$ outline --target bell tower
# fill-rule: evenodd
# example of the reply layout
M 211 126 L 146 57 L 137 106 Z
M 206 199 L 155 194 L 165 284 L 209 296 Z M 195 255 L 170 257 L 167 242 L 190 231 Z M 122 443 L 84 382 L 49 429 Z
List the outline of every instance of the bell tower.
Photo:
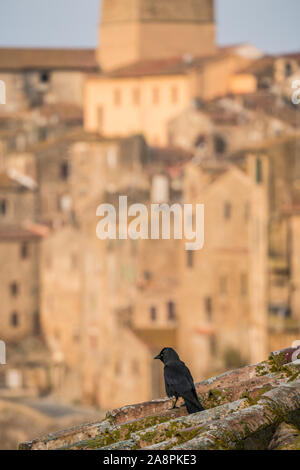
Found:
M 98 59 L 101 66 L 104 70 L 117 68 L 130 63 L 141 60 L 169 58 L 183 55 L 187 53 L 197 56 L 211 55 L 216 52 L 214 9 L 214 0 L 102 0 L 102 12 L 100 30 L 100 46 L 98 52 Z

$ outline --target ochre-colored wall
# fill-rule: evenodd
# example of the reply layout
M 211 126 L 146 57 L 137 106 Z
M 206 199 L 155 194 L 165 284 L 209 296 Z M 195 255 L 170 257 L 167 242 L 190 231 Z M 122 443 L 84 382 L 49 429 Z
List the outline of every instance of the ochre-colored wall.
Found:
M 149 143 L 160 145 L 167 144 L 167 122 L 185 109 L 190 101 L 189 91 L 187 87 L 187 78 L 183 76 L 169 76 L 167 77 L 147 77 L 140 79 L 133 78 L 129 79 L 91 79 L 86 83 L 85 100 L 85 127 L 87 131 L 94 131 L 107 136 L 126 136 L 136 133 L 142 133 Z M 139 89 L 140 103 L 135 105 L 133 101 L 133 94 L 135 89 Z M 103 125 L 101 129 L 98 124 L 98 111 L 102 106 L 103 112 Z M 120 105 L 116 105 L 114 96 L 118 89 L 122 96 Z M 172 99 L 172 88 L 177 87 L 178 98 L 175 104 Z M 153 103 L 153 88 L 158 90 L 159 98 L 157 103 Z

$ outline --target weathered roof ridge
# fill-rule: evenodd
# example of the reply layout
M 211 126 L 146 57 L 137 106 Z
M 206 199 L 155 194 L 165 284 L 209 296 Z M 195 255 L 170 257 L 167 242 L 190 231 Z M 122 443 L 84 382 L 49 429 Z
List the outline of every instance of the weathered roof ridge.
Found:
M 259 435 L 259 440 L 266 448 L 278 425 L 286 420 L 290 423 L 294 414 L 300 411 L 300 359 L 295 360 L 296 347 L 273 352 L 267 361 L 241 368 L 204 381 L 196 385 L 198 396 L 206 411 L 188 416 L 184 406 L 174 410 L 170 410 L 171 400 L 165 398 L 144 403 L 130 405 L 108 412 L 104 420 L 75 427 L 21 444 L 20 449 L 32 450 L 71 449 L 175 449 L 247 448 L 248 443 Z

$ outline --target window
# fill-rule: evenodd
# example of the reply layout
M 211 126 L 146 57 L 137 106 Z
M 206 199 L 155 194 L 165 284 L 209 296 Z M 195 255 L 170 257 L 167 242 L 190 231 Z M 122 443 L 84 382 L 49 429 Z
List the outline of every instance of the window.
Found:
M 206 136 L 202 134 L 200 134 L 196 139 L 194 144 L 196 148 L 205 148 L 206 146 Z
M 19 325 L 19 316 L 17 312 L 13 312 L 11 315 L 10 319 L 10 323 L 12 327 L 17 328 Z
M 134 88 L 132 92 L 132 97 L 133 103 L 136 107 L 137 106 L 140 104 L 140 90 L 138 88 Z
M 40 74 L 40 82 L 43 83 L 48 83 L 50 80 L 50 76 L 49 72 L 45 71 Z
M 208 320 L 209 322 L 212 318 L 212 301 L 211 297 L 206 297 L 204 300 L 204 302 L 205 312 Z
M 174 105 L 175 104 L 178 102 L 178 88 L 175 86 L 174 85 L 171 89 L 171 101 Z
M 34 335 L 36 335 L 36 336 L 40 335 L 41 331 L 40 317 L 39 312 L 34 312 L 33 317 L 33 327 Z
M 175 305 L 174 302 L 170 301 L 167 305 L 168 315 L 168 320 L 173 321 L 176 319 Z
M 194 266 L 194 252 L 190 250 L 186 252 L 187 260 L 187 267 L 189 268 L 193 268 Z
M 97 109 L 97 122 L 98 130 L 101 134 L 103 132 L 104 122 L 104 111 L 103 106 L 98 106 Z
M 61 164 L 60 171 L 61 179 L 66 180 L 68 179 L 69 175 L 69 163 L 66 161 Z
M 145 280 L 146 281 L 150 281 L 152 278 L 152 273 L 149 271 L 144 271 L 143 276 Z
M 0 202 L 0 214 L 4 216 L 6 215 L 7 211 L 7 203 L 6 199 L 2 199 Z
M 120 89 L 115 89 L 114 94 L 114 102 L 115 106 L 120 106 L 122 101 L 122 94 Z
M 256 183 L 261 184 L 263 180 L 262 169 L 262 162 L 260 158 L 257 158 L 256 161 Z
M 153 104 L 158 104 L 159 102 L 160 96 L 159 89 L 158 87 L 154 87 L 152 91 L 152 96 Z
M 156 321 L 157 317 L 157 312 L 156 307 L 152 306 L 150 310 L 150 317 L 152 322 Z
M 19 291 L 19 287 L 17 283 L 15 282 L 14 282 L 10 284 L 10 288 L 11 296 L 16 297 L 18 295 Z
M 290 62 L 286 62 L 285 65 L 285 76 L 288 77 L 292 74 L 293 71 L 292 66 Z
M 248 278 L 247 274 L 243 273 L 241 275 L 241 294 L 243 297 L 247 296 L 248 292 Z
M 223 275 L 220 279 L 220 293 L 223 295 L 227 294 L 228 287 L 227 284 L 227 278 L 224 276 Z
M 223 154 L 225 153 L 227 149 L 227 145 L 226 141 L 223 137 L 219 135 L 215 135 L 214 138 L 214 147 L 216 154 Z
M 225 202 L 224 207 L 224 217 L 227 221 L 228 220 L 231 218 L 232 208 L 231 203 L 227 202 Z
M 24 259 L 28 258 L 29 254 L 29 245 L 27 243 L 23 243 L 21 246 L 21 258 Z

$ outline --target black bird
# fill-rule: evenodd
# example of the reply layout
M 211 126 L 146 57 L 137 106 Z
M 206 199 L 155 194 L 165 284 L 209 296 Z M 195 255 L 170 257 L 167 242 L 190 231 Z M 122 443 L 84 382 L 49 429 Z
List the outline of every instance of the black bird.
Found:
M 191 414 L 205 410 L 204 409 L 199 401 L 195 388 L 193 377 L 184 362 L 181 361 L 176 351 L 171 348 L 163 348 L 162 351 L 153 359 L 160 359 L 164 364 L 164 375 L 166 392 L 168 397 L 173 397 L 174 395 L 176 400 L 172 409 L 176 408 L 176 404 L 179 397 L 183 397 L 188 413 Z

